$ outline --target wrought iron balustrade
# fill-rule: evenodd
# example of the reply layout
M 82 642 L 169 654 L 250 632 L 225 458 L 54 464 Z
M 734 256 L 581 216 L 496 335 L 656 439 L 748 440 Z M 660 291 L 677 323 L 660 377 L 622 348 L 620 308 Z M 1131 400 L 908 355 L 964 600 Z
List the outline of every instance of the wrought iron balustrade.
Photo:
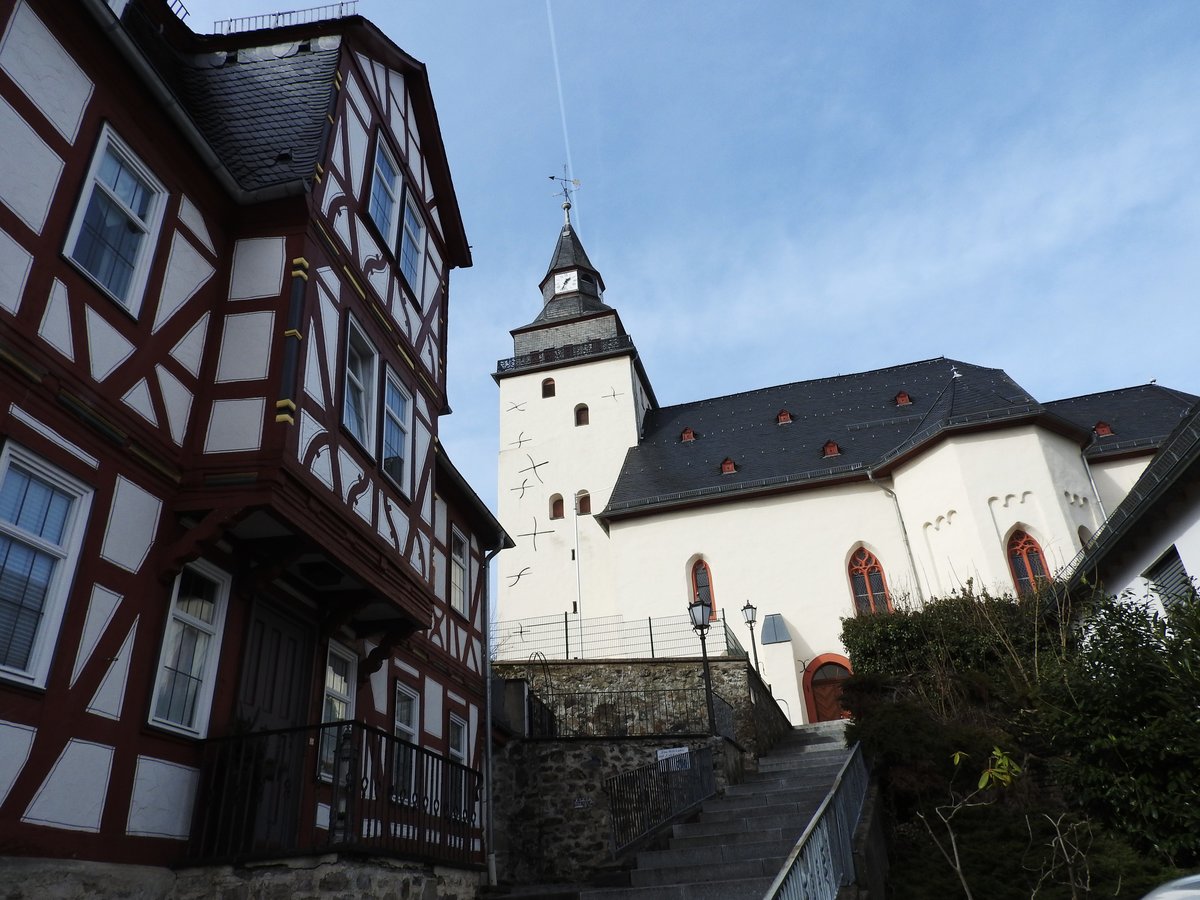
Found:
M 677 688 L 673 689 L 554 693 L 535 698 L 540 704 L 540 715 L 530 715 L 530 736 L 535 738 L 612 737 L 685 734 L 706 734 L 710 732 L 704 688 Z M 732 706 L 715 693 L 713 697 L 716 716 L 716 733 L 734 739 L 734 714 Z
M 856 744 L 829 792 L 791 852 L 765 895 L 763 900 L 835 900 L 841 887 L 854 881 L 853 837 L 860 818 L 869 783 L 869 774 L 863 759 L 860 745 Z
M 337 722 L 206 740 L 187 859 L 193 863 L 227 862 L 342 851 L 471 866 L 483 864 L 480 812 L 482 780 L 480 773 L 441 755 L 402 740 L 382 730 L 356 722 Z
M 575 344 L 535 351 L 511 358 L 499 360 L 497 364 L 497 373 L 511 372 L 556 363 L 561 361 L 607 354 L 633 348 L 633 341 L 629 335 L 619 335 L 611 338 L 599 338 Z
M 616 856 L 662 825 L 687 812 L 716 793 L 712 747 L 702 747 L 610 776 L 605 782 L 605 790 L 609 797 L 613 852 Z

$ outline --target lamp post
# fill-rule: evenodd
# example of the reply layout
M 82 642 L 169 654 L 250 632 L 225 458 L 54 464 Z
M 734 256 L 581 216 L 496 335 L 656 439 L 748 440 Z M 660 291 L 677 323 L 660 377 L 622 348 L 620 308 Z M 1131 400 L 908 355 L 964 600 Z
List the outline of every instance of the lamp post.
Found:
M 710 735 L 716 733 L 715 715 L 710 672 L 706 646 L 706 638 L 710 625 L 710 619 L 712 610 L 711 601 L 698 596 L 694 601 L 690 603 L 688 608 L 692 626 L 701 639 L 705 693 Z
M 758 659 L 754 633 L 754 627 L 756 623 L 757 613 L 756 607 L 748 600 L 742 608 L 742 612 L 744 619 L 750 630 L 755 669 L 761 678 L 761 670 Z

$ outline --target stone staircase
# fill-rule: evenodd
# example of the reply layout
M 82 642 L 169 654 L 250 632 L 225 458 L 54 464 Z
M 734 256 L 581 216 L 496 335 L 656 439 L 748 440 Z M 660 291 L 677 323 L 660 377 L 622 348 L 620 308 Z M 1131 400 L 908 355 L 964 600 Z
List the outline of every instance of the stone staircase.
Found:
M 705 801 L 697 820 L 673 826 L 668 849 L 638 852 L 628 887 L 602 888 L 564 886 L 520 889 L 506 896 L 511 900 L 528 897 L 543 900 L 736 900 L 760 900 L 828 791 L 849 754 L 844 745 L 844 721 L 797 728 L 759 761 L 759 770 L 742 784 L 730 786 L 722 796 Z

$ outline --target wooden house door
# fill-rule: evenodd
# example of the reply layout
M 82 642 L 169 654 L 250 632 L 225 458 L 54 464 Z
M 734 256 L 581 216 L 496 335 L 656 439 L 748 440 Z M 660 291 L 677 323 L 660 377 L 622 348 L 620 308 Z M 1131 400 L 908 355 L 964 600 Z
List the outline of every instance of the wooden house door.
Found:
M 830 662 L 822 664 L 812 675 L 811 688 L 816 722 L 831 721 L 846 717 L 846 713 L 841 703 L 842 683 L 851 674 L 845 667 L 837 663 Z

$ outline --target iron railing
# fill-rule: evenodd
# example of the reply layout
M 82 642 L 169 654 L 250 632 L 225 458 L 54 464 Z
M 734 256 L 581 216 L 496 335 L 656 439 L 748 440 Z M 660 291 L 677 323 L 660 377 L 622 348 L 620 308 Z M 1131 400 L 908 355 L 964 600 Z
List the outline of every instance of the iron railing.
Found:
M 687 753 L 668 757 L 609 777 L 605 782 L 605 790 L 609 797 L 613 855 L 618 855 L 661 826 L 686 813 L 716 793 L 712 747 L 690 748 Z
M 504 661 L 528 660 L 532 654 L 541 653 L 547 659 L 666 658 L 701 656 L 701 644 L 687 614 L 630 620 L 615 616 L 581 619 L 564 613 L 560 615 L 533 617 L 497 622 L 494 631 L 494 659 Z M 707 648 L 711 656 L 748 658 L 748 654 L 721 612 L 722 618 L 713 624 L 707 636 Z
M 304 9 L 253 15 L 214 21 L 214 33 L 224 34 L 310 23 L 354 15 L 356 12 L 358 0 L 344 0 L 342 1 Z
M 841 887 L 854 881 L 853 837 L 859 821 L 870 778 L 862 756 L 860 744 L 856 744 L 829 792 L 785 861 L 783 866 L 764 896 L 764 900 L 835 900 Z
M 715 728 L 710 729 L 704 688 L 678 688 L 674 689 L 555 693 L 542 697 L 530 696 L 530 738 L 618 737 L 716 733 L 735 741 L 734 708 L 725 700 L 714 693 Z M 540 704 L 535 710 L 533 702 Z
M 228 862 L 343 851 L 470 866 L 484 863 L 480 811 L 482 778 L 479 772 L 380 730 L 357 722 L 334 723 L 258 732 L 206 741 L 187 858 L 190 863 Z
M 596 356 L 633 348 L 632 338 L 628 335 L 620 335 L 609 338 L 595 339 L 584 342 L 532 352 L 511 358 L 499 360 L 497 364 L 497 374 L 501 374 L 555 363 L 566 360 Z

